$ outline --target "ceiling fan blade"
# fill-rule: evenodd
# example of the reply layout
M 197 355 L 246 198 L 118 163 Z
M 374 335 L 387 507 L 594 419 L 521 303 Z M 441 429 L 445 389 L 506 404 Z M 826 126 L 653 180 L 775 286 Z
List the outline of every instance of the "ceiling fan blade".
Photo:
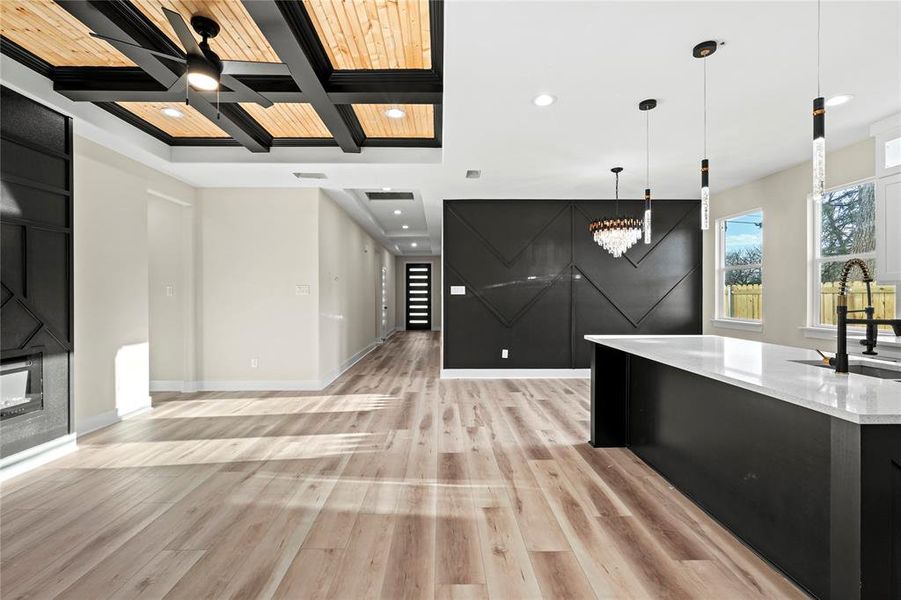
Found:
M 252 98 L 248 101 L 254 102 L 265 108 L 271 107 L 274 103 L 264 96 L 255 91 L 232 76 L 222 73 L 220 81 L 224 85 L 236 92 L 246 94 Z
M 227 60 L 223 62 L 223 75 L 254 76 L 291 76 L 289 68 L 283 63 L 277 63 L 246 61 Z
M 193 54 L 202 55 L 201 50 L 193 34 L 180 14 L 167 8 L 162 8 L 164 13 L 187 54 Z
M 105 41 L 116 47 L 121 47 L 123 46 L 140 50 L 158 57 L 182 63 L 186 62 L 184 58 L 179 57 L 149 49 L 134 43 L 116 39 L 92 32 L 89 32 L 91 36 Z

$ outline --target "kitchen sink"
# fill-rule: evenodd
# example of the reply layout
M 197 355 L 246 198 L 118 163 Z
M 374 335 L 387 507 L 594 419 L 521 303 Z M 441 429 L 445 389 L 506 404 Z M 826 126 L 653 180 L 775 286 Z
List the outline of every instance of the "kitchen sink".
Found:
M 901 382 L 901 363 L 897 368 L 893 365 L 889 365 L 885 363 L 877 363 L 875 364 L 852 359 L 849 365 L 848 372 L 856 374 L 883 379 L 887 379 Z M 820 360 L 793 360 L 792 362 L 833 370 L 832 366 L 825 364 Z

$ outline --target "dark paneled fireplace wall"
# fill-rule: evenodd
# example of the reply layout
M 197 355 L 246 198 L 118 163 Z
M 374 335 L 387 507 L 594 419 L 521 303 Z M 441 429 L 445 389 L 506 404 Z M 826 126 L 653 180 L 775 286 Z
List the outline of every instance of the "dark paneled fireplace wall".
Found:
M 72 253 L 72 124 L 70 119 L 3 86 L 0 90 L 0 176 L 0 280 L 0 386 L 3 396 L 3 407 L 0 413 L 0 456 L 5 457 L 65 435 L 70 431 L 71 353 L 73 348 Z
M 637 243 L 623 258 L 613 258 L 590 238 L 587 225 L 593 218 L 614 213 L 614 200 L 449 200 L 444 204 L 444 368 L 588 368 L 591 351 L 584 334 L 697 334 L 701 332 L 701 237 L 698 200 L 659 200 L 653 206 L 653 244 Z M 620 201 L 620 212 L 636 216 L 642 214 L 642 201 Z M 465 286 L 465 295 L 451 295 L 451 286 Z M 508 358 L 502 358 L 502 349 L 508 349 Z

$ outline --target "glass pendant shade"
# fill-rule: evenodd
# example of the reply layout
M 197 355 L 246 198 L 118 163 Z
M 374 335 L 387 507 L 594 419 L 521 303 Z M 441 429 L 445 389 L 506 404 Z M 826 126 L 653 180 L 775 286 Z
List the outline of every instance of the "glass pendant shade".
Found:
M 701 229 L 705 230 L 709 229 L 710 198 L 708 172 L 709 172 L 709 166 L 708 159 L 703 159 L 701 162 L 701 201 L 700 212 Z
M 645 204 L 643 226 L 644 244 L 651 244 L 652 232 L 652 227 L 651 220 L 652 216 L 651 203 L 651 189 L 645 189 Z
M 825 109 L 823 97 L 818 97 L 813 102 L 813 132 L 812 155 L 812 194 L 814 199 L 818 201 L 821 199 L 825 191 Z

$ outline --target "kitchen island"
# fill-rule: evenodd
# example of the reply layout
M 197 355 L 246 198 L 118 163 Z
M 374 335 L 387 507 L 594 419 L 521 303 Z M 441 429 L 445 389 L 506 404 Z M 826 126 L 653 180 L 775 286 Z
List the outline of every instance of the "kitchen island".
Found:
M 901 598 L 901 380 L 901 370 L 896 379 L 836 373 L 819 365 L 815 351 L 718 336 L 588 336 L 584 338 L 593 344 L 591 379 L 591 444 L 596 447 L 627 447 L 711 515 L 815 597 L 834 599 L 871 598 Z M 891 376 L 891 364 L 881 374 Z

